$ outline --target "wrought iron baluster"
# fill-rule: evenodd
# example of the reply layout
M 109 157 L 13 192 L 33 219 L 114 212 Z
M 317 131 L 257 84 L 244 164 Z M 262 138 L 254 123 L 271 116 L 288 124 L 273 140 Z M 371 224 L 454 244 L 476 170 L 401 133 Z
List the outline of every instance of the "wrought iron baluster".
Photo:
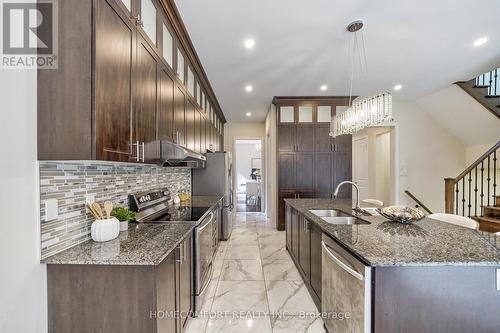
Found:
M 497 169 L 497 163 L 496 149 L 493 153 L 493 191 L 493 201 L 495 204 L 496 197 L 496 193 L 497 181 L 496 177 Z
M 490 206 L 490 179 L 491 181 L 490 174 L 490 156 L 492 155 L 489 155 L 487 159 L 488 162 L 487 163 L 488 168 L 487 173 L 487 206 Z
M 471 206 L 472 208 L 471 201 L 471 187 L 472 179 L 471 172 L 469 172 L 468 183 L 468 197 L 467 199 L 468 203 L 467 208 L 468 206 L 468 217 L 472 216 L 471 215 Z
M 474 196 L 474 216 L 477 217 L 477 207 L 478 199 L 477 194 L 478 190 L 478 186 L 477 179 L 478 181 L 477 169 L 477 165 L 474 170 L 475 170 L 475 174 L 474 179 L 475 179 Z
M 462 216 L 465 216 L 465 201 L 466 203 L 465 196 L 465 177 L 463 177 L 462 180 Z
M 481 206 L 481 216 L 484 216 L 484 208 L 483 210 L 484 204 L 484 161 L 482 161 L 481 164 L 481 192 L 480 196 Z
M 458 181 L 455 185 L 455 214 L 458 214 L 459 212 L 459 185 Z

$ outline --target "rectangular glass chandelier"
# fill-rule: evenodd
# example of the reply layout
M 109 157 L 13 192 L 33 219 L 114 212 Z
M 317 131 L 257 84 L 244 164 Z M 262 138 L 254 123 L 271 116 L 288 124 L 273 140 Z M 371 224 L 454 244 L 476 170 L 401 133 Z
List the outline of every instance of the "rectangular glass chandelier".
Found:
M 362 100 L 354 102 L 348 110 L 338 115 L 334 116 L 331 122 L 330 132 L 330 136 L 335 137 L 342 135 L 355 133 L 367 127 L 374 126 L 387 121 L 392 121 L 392 95 L 388 93 L 381 93 L 381 94 L 362 99 Z

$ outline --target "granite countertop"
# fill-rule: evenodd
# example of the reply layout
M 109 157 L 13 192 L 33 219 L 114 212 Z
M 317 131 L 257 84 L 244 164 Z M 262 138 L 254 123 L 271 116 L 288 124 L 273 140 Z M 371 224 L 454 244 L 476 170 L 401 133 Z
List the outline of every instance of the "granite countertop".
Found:
M 52 256 L 42 260 L 41 263 L 53 264 L 108 265 L 159 265 L 197 225 L 195 222 L 191 223 L 182 222 L 178 223 L 174 221 L 166 223 L 131 223 L 128 230 L 120 233 L 119 238 L 106 242 L 100 243 L 90 240 Z M 188 201 L 181 204 L 181 206 L 192 207 L 212 207 L 219 203 L 223 196 L 194 196 Z
M 147 223 L 135 224 L 129 224 L 129 230 L 120 233 L 119 237 L 111 241 L 100 243 L 90 240 L 41 261 L 42 263 L 51 264 L 94 265 L 146 265 L 155 266 L 160 264 L 194 228 L 196 224 L 178 223 L 161 223 L 153 224 Z
M 500 250 L 493 244 L 497 244 L 497 240 L 491 241 L 480 232 L 428 218 L 423 219 L 412 224 L 407 225 L 391 222 L 381 216 L 363 216 L 362 218 L 371 224 L 343 225 L 335 225 L 326 223 L 320 218 L 308 211 L 312 209 L 337 209 L 348 213 L 352 212 L 352 201 L 337 199 L 285 199 L 286 202 L 322 229 L 326 233 L 350 250 L 354 254 L 371 266 L 417 266 L 448 265 L 500 265 Z

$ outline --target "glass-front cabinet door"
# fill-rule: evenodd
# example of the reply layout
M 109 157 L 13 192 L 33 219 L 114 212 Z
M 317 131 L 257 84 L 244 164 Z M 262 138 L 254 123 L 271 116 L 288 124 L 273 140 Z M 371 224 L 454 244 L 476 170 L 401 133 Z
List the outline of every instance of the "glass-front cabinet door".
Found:
M 176 68 L 177 75 L 183 84 L 185 83 L 185 68 L 184 57 L 180 49 L 177 49 L 177 70 Z
M 166 23 L 162 23 L 162 54 L 163 58 L 172 69 L 173 67 L 173 39 L 172 35 L 170 31 L 165 24 Z
M 194 97 L 195 95 L 195 79 L 194 74 L 190 66 L 188 64 L 187 77 L 187 88 L 190 95 Z
M 281 106 L 279 112 L 279 117 L 280 123 L 293 123 L 295 122 L 295 118 L 294 107 L 292 106 Z
M 331 121 L 331 110 L 332 110 L 331 106 L 317 106 L 317 122 L 320 123 L 330 123 Z
M 298 111 L 298 122 L 301 123 L 312 123 L 313 121 L 313 110 L 312 106 L 299 106 Z
M 129 12 L 131 12 L 131 1 L 133 0 L 120 0 Z
M 155 0 L 141 0 L 141 11 L 140 24 L 148 37 L 153 43 L 156 47 L 157 43 L 156 39 L 157 37 L 157 9 L 153 1 Z

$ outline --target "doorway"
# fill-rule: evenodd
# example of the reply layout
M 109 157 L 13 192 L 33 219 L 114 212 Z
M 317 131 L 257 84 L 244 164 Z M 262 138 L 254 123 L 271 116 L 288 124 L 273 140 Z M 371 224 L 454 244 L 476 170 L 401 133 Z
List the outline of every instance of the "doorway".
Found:
M 234 182 L 236 197 L 236 212 L 261 212 L 262 206 L 263 189 L 262 148 L 262 139 L 236 139 L 234 150 Z
M 395 138 L 396 132 L 395 127 L 386 126 L 388 127 L 373 127 L 367 128 L 353 135 L 353 154 L 352 161 L 353 165 L 352 172 L 353 181 L 357 184 L 360 190 L 360 200 L 371 199 L 375 199 L 381 201 L 386 206 L 392 205 L 397 203 L 395 194 L 397 189 L 396 176 L 396 155 Z

